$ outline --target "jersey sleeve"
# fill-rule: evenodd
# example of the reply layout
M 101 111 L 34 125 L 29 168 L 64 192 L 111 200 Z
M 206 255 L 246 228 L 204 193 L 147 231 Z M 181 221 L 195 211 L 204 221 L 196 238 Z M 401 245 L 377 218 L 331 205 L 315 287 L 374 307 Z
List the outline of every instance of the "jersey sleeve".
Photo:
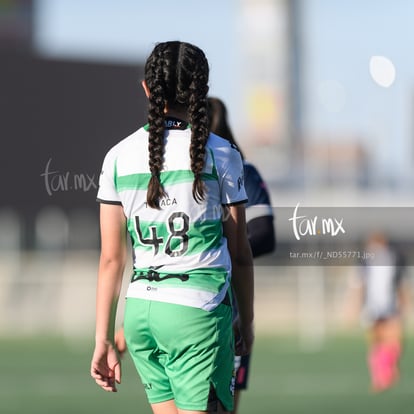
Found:
M 261 217 L 274 216 L 273 211 L 268 190 L 266 185 L 262 177 L 256 167 L 247 162 L 244 162 L 244 167 L 245 187 L 248 198 L 248 202 L 246 206 L 246 216 L 248 221 Z
M 221 162 L 220 186 L 221 188 L 221 203 L 224 205 L 229 205 L 243 203 L 247 203 L 247 196 L 244 183 L 244 172 L 243 165 L 240 153 L 236 148 L 229 146 L 224 152 Z
M 108 204 L 121 204 L 121 201 L 115 185 L 116 173 L 116 153 L 112 150 L 107 153 L 107 154 L 104 160 L 99 180 L 99 187 L 97 197 L 97 201 L 101 203 Z

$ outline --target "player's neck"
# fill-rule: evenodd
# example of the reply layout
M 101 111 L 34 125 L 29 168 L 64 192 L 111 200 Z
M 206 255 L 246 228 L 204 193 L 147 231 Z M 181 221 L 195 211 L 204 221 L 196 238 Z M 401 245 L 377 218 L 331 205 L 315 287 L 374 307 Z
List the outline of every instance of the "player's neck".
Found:
M 187 111 L 175 109 L 176 108 L 170 108 L 165 111 L 165 116 L 168 117 L 176 118 L 187 122 L 189 121 Z

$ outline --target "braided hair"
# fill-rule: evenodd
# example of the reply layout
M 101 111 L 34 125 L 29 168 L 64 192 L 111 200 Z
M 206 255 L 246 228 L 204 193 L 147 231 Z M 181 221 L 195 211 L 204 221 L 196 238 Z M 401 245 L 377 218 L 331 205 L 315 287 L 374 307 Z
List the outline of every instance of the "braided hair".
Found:
M 195 46 L 188 43 L 176 41 L 170 41 L 157 44 L 147 60 L 145 67 L 145 79 L 149 92 L 148 122 L 149 126 L 149 167 L 151 175 L 148 186 L 147 197 L 148 206 L 159 209 L 160 198 L 167 196 L 160 180 L 164 153 L 164 134 L 165 108 L 183 110 L 187 112 L 191 128 L 191 139 L 190 148 L 191 170 L 194 175 L 192 194 L 197 203 L 205 199 L 205 188 L 202 178 L 202 172 L 205 160 L 205 147 L 209 133 L 209 122 L 207 110 L 207 101 L 209 68 L 207 60 L 202 50 Z

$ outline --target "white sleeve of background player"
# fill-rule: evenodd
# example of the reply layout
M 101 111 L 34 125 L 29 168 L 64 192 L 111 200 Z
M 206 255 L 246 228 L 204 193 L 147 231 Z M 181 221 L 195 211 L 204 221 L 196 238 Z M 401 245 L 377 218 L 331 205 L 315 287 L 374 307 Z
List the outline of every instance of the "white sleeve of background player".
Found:
M 99 180 L 99 187 L 97 197 L 97 201 L 102 203 L 113 204 L 121 204 L 120 198 L 115 186 L 116 160 L 116 156 L 115 151 L 111 150 L 107 154 L 104 160 Z
M 242 160 L 239 151 L 230 146 L 225 148 L 222 154 L 223 158 L 220 157 L 221 164 L 219 170 L 221 193 L 221 203 L 225 205 L 238 203 L 247 201 L 247 197 L 244 184 L 244 173 Z

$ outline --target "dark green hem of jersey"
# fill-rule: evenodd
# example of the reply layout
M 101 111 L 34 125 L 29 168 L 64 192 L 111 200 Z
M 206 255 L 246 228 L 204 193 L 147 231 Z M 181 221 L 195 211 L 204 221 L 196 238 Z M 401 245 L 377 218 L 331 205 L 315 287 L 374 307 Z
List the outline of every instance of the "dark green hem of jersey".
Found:
M 97 202 L 102 204 L 117 205 L 121 205 L 123 204 L 119 201 L 105 200 L 98 198 L 96 200 Z
M 222 205 L 224 206 L 236 206 L 242 204 L 246 204 L 248 201 L 248 199 L 245 199 L 243 200 L 231 203 L 225 204 Z

